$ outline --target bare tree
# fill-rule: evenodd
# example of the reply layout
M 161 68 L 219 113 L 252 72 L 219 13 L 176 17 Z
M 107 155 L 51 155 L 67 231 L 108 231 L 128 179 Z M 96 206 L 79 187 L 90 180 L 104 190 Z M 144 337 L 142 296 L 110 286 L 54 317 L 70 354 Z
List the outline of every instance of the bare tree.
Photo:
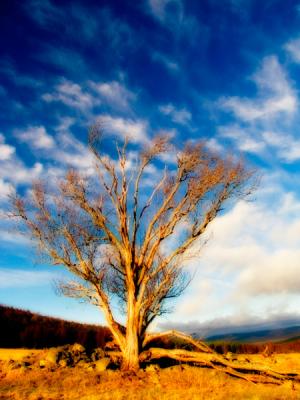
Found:
M 158 136 L 142 148 L 131 148 L 127 141 L 120 147 L 116 145 L 115 158 L 102 154 L 99 138 L 99 128 L 93 127 L 89 136 L 89 147 L 95 158 L 95 168 L 93 176 L 85 177 L 75 170 L 70 170 L 55 190 L 49 191 L 43 182 L 34 183 L 30 202 L 18 196 L 13 199 L 13 215 L 21 219 L 34 239 L 53 264 L 65 266 L 77 279 L 60 285 L 64 295 L 86 300 L 100 307 L 122 355 L 122 366 L 124 370 L 135 370 L 139 368 L 139 364 L 146 356 L 143 350 L 156 336 L 147 334 L 147 328 L 156 317 L 167 311 L 167 301 L 180 295 L 189 282 L 189 277 L 186 271 L 187 259 L 198 254 L 199 243 L 211 221 L 220 213 L 226 202 L 249 194 L 253 188 L 253 172 L 246 168 L 241 160 L 236 160 L 228 154 L 221 156 L 210 151 L 203 142 L 195 143 L 188 142 L 178 151 L 167 136 Z M 126 320 L 124 325 L 118 322 L 116 307 L 121 307 Z M 164 161 L 171 153 L 174 161 L 163 168 Z M 159 180 L 150 174 L 151 170 L 159 172 Z M 198 343 L 198 347 L 205 351 L 210 351 L 204 344 Z M 133 152 L 136 161 L 131 161 Z

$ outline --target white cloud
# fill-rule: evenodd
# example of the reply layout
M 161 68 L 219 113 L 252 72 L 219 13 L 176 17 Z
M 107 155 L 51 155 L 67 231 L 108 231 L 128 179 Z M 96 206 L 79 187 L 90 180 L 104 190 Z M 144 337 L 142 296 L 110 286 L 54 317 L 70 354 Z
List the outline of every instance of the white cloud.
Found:
M 18 183 L 24 183 L 22 184 L 31 183 L 41 177 L 43 170 L 43 166 L 40 162 L 36 162 L 32 167 L 28 167 L 23 164 L 20 160 L 16 160 L 16 163 L 14 163 L 10 164 L 6 171 L 6 175 L 12 177 L 10 178 L 13 182 Z
M 130 110 L 130 105 L 136 98 L 136 94 L 131 91 L 124 85 L 118 81 L 100 82 L 88 81 L 84 86 L 67 80 L 63 80 L 60 84 L 57 85 L 52 93 L 45 93 L 42 97 L 44 101 L 49 102 L 55 102 L 53 101 L 61 102 L 72 108 L 78 109 L 86 113 L 90 111 L 101 104 L 106 104 L 117 110 L 126 111 Z
M 300 276 L 299 272 L 300 264 L 300 198 L 293 192 L 285 193 L 282 187 L 275 186 L 271 177 L 265 176 L 263 181 L 261 194 L 257 193 L 255 202 L 239 201 L 231 210 L 215 219 L 210 226 L 208 231 L 202 242 L 197 247 L 201 249 L 198 257 L 188 261 L 188 268 L 195 275 L 193 281 L 180 300 L 170 321 L 212 320 L 214 318 L 218 320 L 227 314 L 232 318 L 244 314 L 251 324 L 251 315 L 269 315 L 275 307 L 278 313 L 290 312 L 300 308 Z M 203 241 L 208 239 L 208 243 L 202 248 Z
M 0 133 L 0 160 L 6 160 L 10 159 L 15 152 L 15 148 L 13 146 L 5 144 L 5 140 L 4 135 Z
M 48 155 L 53 159 L 58 161 L 68 167 L 73 167 L 81 169 L 81 171 L 85 170 L 85 173 L 92 173 L 93 161 L 94 160 L 93 156 L 86 146 L 80 141 L 74 137 L 70 132 L 64 132 L 66 133 L 60 134 L 56 150 L 52 154 Z
M 74 119 L 67 117 L 60 119 L 59 123 L 55 129 L 57 133 L 56 138 L 47 134 L 45 127 L 41 126 L 35 127 L 30 127 L 24 130 L 15 131 L 15 135 L 19 140 L 21 142 L 25 142 L 31 149 L 35 151 L 38 156 L 53 162 L 57 162 L 60 164 L 60 168 L 49 166 L 44 170 L 44 177 L 50 174 L 53 179 L 53 169 L 57 171 L 59 170 L 59 176 L 62 176 L 62 171 L 69 167 L 78 168 L 88 174 L 92 173 L 93 161 L 93 156 L 85 144 L 84 144 L 73 136 L 69 129 L 74 122 Z M 31 172 L 33 180 L 42 173 L 42 164 L 36 163 Z M 27 176 L 26 167 L 24 169 L 24 178 Z M 22 169 L 18 173 L 21 180 L 22 173 Z
M 293 162 L 300 159 L 300 140 L 294 139 L 292 135 L 279 133 L 280 132 L 269 131 L 265 131 L 262 136 L 266 143 L 271 146 L 275 148 L 279 157 L 283 160 L 287 162 Z
M 248 268 L 242 271 L 236 283 L 238 297 L 245 296 L 249 297 L 254 296 L 261 295 L 293 293 L 299 294 L 300 290 L 300 276 L 299 272 L 300 264 L 300 250 L 294 249 L 279 249 L 272 252 L 267 252 L 258 260 L 248 266 Z M 297 234 L 299 235 L 300 231 L 298 230 Z
M 9 195 L 11 195 L 15 192 L 14 188 L 12 184 L 8 182 L 5 182 L 1 177 L 0 180 L 0 202 L 1 200 L 5 200 L 7 199 Z
M 184 108 L 180 109 L 176 109 L 174 105 L 169 103 L 170 104 L 162 105 L 159 108 L 160 112 L 164 114 L 165 115 L 170 116 L 172 121 L 179 124 L 186 125 L 191 121 L 192 117 L 191 113 L 186 109 Z
M 58 125 L 57 125 L 55 129 L 59 133 L 69 132 L 69 128 L 75 123 L 75 119 L 70 117 L 63 117 L 58 121 L 60 121 Z
M 230 125 L 228 126 L 220 127 L 219 134 L 221 137 L 228 138 L 235 141 L 238 148 L 241 151 L 258 154 L 262 152 L 265 148 L 265 143 L 261 140 L 256 138 L 254 135 L 251 137 L 247 130 L 243 129 L 237 125 Z
M 264 202 L 250 203 L 240 202 L 227 214 L 215 220 L 211 227 L 213 234 L 213 244 L 208 247 L 205 258 L 216 271 L 219 267 L 226 273 L 233 274 L 237 277 L 233 281 L 233 291 L 236 296 L 250 297 L 259 294 L 267 294 L 294 293 L 300 286 L 299 273 L 300 261 L 300 220 L 299 213 L 300 201 L 292 194 L 287 195 L 282 193 L 274 194 L 272 206 Z
M 300 38 L 295 39 L 291 40 L 287 43 L 286 42 L 285 48 L 292 58 L 294 62 L 299 63 L 300 63 Z
M 297 108 L 298 99 L 294 90 L 289 81 L 283 68 L 279 63 L 277 58 L 274 56 L 264 57 L 261 67 L 257 73 L 253 75 L 252 79 L 258 88 L 258 97 L 254 99 L 251 99 L 239 97 L 225 97 L 219 101 L 219 105 L 224 109 L 233 112 L 237 118 L 246 121 L 261 119 L 273 118 L 279 114 L 293 115 Z
M 300 140 L 295 135 L 295 123 L 298 116 L 297 111 L 298 99 L 296 91 L 293 87 L 288 78 L 286 72 L 280 64 L 275 56 L 272 56 L 264 58 L 260 68 L 251 78 L 257 86 L 257 96 L 253 98 L 232 97 L 222 98 L 219 103 L 223 109 L 233 112 L 237 120 L 234 124 L 221 127 L 218 136 L 231 139 L 239 150 L 259 155 L 264 157 L 264 161 L 274 162 L 274 154 L 279 162 L 290 163 L 300 160 Z
M 99 119 L 103 127 L 104 131 L 117 136 L 123 139 L 128 138 L 134 142 L 139 143 L 146 143 L 149 139 L 147 133 L 147 125 L 146 121 L 142 120 L 138 120 L 126 119 L 119 117 L 113 117 L 109 115 L 102 115 Z
M 22 160 L 16 155 L 14 147 L 5 144 L 4 140 L 4 136 L 0 134 L 0 151 L 2 145 L 4 150 L 2 154 L 2 159 L 0 156 L 1 163 L 0 174 L 0 178 L 4 182 L 2 186 L 3 191 L 11 190 L 7 185 L 25 184 L 34 180 L 40 177 L 43 170 L 43 167 L 41 163 L 37 162 L 31 167 L 26 166 Z
M 16 137 L 22 142 L 29 144 L 32 148 L 37 149 L 42 149 L 47 150 L 51 149 L 55 146 L 55 142 L 52 136 L 48 134 L 44 126 L 31 126 L 24 130 L 17 130 L 14 132 Z
M 32 271 L 24 269 L 0 268 L 0 288 L 3 289 L 25 287 L 30 287 L 48 285 L 56 278 L 57 278 L 57 274 L 51 272 L 43 271 Z
M 205 144 L 208 149 L 216 153 L 221 153 L 224 149 L 224 148 L 219 141 L 215 138 L 211 138 L 206 140 Z
M 56 86 L 54 93 L 46 93 L 41 97 L 47 102 L 59 101 L 70 107 L 78 109 L 82 111 L 87 111 L 99 103 L 99 99 L 94 98 L 89 92 L 84 92 L 82 88 L 79 84 L 70 81 L 66 80 Z
M 103 83 L 90 82 L 90 85 L 95 92 L 103 99 L 103 101 L 107 103 L 113 107 L 122 110 L 128 110 L 130 106 L 130 103 L 136 99 L 136 95 L 132 92 L 128 90 L 125 86 L 116 81 L 109 82 L 101 82 Z

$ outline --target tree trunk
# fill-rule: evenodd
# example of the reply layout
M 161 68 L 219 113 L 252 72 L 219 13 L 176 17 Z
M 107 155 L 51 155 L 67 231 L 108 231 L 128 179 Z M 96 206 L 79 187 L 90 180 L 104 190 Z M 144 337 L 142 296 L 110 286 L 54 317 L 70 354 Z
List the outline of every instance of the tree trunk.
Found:
M 138 313 L 136 307 L 136 302 L 134 296 L 134 294 L 129 291 L 128 294 L 127 315 L 126 336 L 126 341 L 125 346 L 123 352 L 122 370 L 129 371 L 137 371 L 139 368 L 139 355 L 140 345 L 138 330 Z

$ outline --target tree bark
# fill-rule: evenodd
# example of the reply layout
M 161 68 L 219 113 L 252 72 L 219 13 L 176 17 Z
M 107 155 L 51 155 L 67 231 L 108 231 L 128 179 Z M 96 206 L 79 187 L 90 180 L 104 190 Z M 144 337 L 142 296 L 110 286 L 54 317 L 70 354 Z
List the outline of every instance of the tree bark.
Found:
M 126 334 L 125 343 L 125 347 L 123 351 L 122 370 L 134 372 L 138 370 L 140 366 L 139 359 L 140 347 L 140 343 L 138 331 L 138 315 L 136 302 L 133 289 L 128 291 L 127 314 Z

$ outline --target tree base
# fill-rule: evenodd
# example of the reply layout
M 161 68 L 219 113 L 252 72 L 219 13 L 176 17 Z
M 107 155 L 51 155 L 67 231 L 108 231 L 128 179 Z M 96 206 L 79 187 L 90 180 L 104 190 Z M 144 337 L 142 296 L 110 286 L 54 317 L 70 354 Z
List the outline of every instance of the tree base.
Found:
M 194 347 L 195 351 L 179 349 L 150 348 L 142 352 L 139 356 L 139 363 L 148 363 L 153 360 L 166 359 L 174 360 L 181 363 L 190 364 L 201 367 L 212 368 L 238 378 L 254 383 L 259 383 L 280 384 L 286 381 L 300 382 L 300 375 L 295 373 L 276 371 L 271 370 L 267 362 L 263 363 L 259 363 L 252 364 L 248 362 L 230 361 L 223 356 L 215 352 L 208 346 L 204 342 L 196 340 L 189 336 L 183 333 L 175 331 L 169 331 L 164 333 L 149 335 L 145 338 L 143 345 L 145 346 L 159 338 L 169 336 L 174 336 L 180 338 Z M 121 352 L 109 352 L 108 354 L 116 361 L 117 359 L 122 360 L 121 365 L 121 370 L 128 375 L 135 375 L 139 369 L 139 365 L 125 362 L 122 358 Z

